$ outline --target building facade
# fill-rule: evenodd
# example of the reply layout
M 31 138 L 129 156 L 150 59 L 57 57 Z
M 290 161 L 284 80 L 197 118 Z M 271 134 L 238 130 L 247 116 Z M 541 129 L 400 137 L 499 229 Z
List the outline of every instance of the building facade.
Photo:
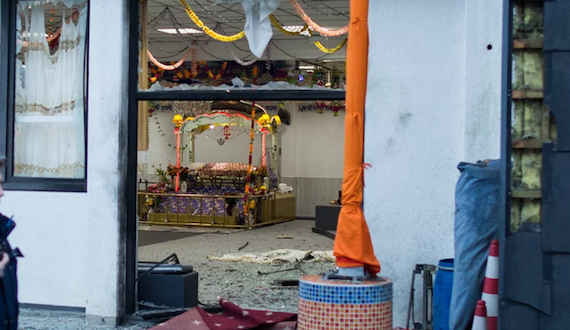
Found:
M 490 1 L 446 1 L 413 2 L 391 1 L 370 1 L 369 20 L 370 42 L 366 118 L 365 161 L 373 166 L 365 175 L 366 182 L 364 208 L 377 256 L 382 266 L 381 274 L 394 280 L 394 325 L 405 325 L 411 271 L 417 263 L 436 263 L 440 259 L 453 257 L 454 186 L 459 173 L 456 168 L 459 162 L 500 157 L 501 70 L 502 66 L 502 4 Z M 133 216 L 135 187 L 132 172 L 136 172 L 136 103 L 135 97 L 137 70 L 129 58 L 136 46 L 138 26 L 132 26 L 133 4 L 125 0 L 91 0 L 89 11 L 86 176 L 82 187 L 71 189 L 62 186 L 56 191 L 33 181 L 6 180 L 7 192 L 0 205 L 0 213 L 13 216 L 18 226 L 11 237 L 12 245 L 20 247 L 26 256 L 19 264 L 20 298 L 21 303 L 79 308 L 85 312 L 92 323 L 116 323 L 134 308 L 134 268 L 136 257 L 136 220 Z M 1 0 L 2 76 L 10 72 L 6 43 L 9 39 L 8 30 L 15 8 L 11 1 Z M 0 153 L 7 153 L 13 132 L 8 127 L 0 136 Z M 13 111 L 3 102 L 0 111 L 1 131 Z M 2 102 L 10 98 L 9 83 L 7 77 L 0 83 Z

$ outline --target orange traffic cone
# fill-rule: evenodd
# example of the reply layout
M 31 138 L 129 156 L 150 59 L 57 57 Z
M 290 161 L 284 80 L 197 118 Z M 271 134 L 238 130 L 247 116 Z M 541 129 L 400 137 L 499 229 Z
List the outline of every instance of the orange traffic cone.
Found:
M 476 307 L 474 319 L 473 318 L 472 330 L 488 330 L 487 321 L 487 317 L 486 306 L 485 301 L 481 300 L 479 300 Z
M 498 307 L 499 303 L 498 292 L 499 266 L 499 245 L 497 240 L 493 240 L 491 244 L 486 269 L 483 289 L 482 298 L 486 303 L 488 330 L 497 330 L 498 318 Z

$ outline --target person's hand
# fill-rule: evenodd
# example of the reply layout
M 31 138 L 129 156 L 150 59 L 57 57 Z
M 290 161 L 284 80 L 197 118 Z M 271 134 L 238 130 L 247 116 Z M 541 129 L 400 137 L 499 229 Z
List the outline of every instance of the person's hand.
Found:
M 7 266 L 10 261 L 10 258 L 8 254 L 7 253 L 3 253 L 2 255 L 2 259 L 0 259 L 0 277 L 4 276 L 3 275 L 4 270 Z

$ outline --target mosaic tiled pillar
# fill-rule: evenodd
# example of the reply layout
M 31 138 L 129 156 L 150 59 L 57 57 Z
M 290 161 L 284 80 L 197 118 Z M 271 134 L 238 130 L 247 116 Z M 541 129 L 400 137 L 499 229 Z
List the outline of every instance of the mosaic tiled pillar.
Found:
M 309 275 L 301 278 L 299 282 L 299 297 L 298 330 L 392 330 L 392 281 L 383 277 L 358 283 L 347 281 L 337 281 L 323 280 L 321 275 Z

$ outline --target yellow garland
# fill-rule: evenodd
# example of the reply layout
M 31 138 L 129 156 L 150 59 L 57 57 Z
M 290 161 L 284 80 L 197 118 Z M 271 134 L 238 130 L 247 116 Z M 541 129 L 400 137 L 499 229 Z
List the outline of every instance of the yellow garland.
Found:
M 314 43 L 318 49 L 319 48 L 323 52 L 331 54 L 336 52 L 342 48 L 347 42 L 347 40 L 346 38 L 343 42 L 334 48 L 327 48 L 318 41 L 314 42 Z
M 213 38 L 219 41 L 226 42 L 233 42 L 238 40 L 244 37 L 245 35 L 244 31 L 242 31 L 237 34 L 229 36 L 225 36 L 217 33 L 206 26 L 204 24 L 190 7 L 185 0 L 179 0 L 180 3 L 185 7 L 185 11 L 195 24 L 200 28 L 208 35 Z
M 270 19 L 273 25 L 279 30 L 283 33 L 290 36 L 294 36 L 301 35 L 302 32 L 309 29 L 307 23 L 303 28 L 302 28 L 300 32 L 293 32 L 289 31 L 283 27 L 281 23 L 277 20 L 273 14 L 271 14 L 270 17 Z M 311 31 L 309 30 L 309 33 L 312 35 Z

